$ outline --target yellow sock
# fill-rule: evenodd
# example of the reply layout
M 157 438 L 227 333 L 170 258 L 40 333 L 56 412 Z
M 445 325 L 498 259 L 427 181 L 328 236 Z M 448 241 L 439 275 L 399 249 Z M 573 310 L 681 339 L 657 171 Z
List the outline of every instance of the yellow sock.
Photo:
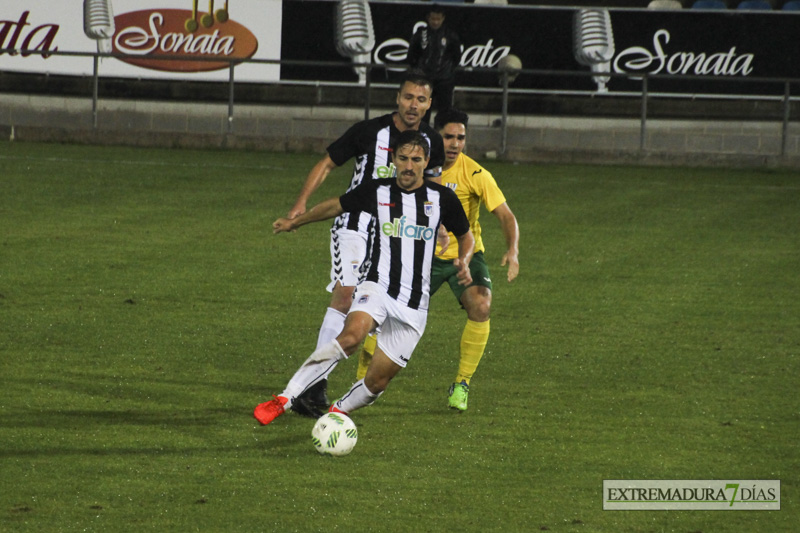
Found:
M 364 378 L 372 358 L 377 345 L 377 336 L 373 334 L 367 336 L 364 342 L 361 350 L 359 354 L 359 361 L 356 379 L 359 380 Z
M 484 353 L 488 341 L 490 330 L 490 321 L 478 322 L 468 320 L 463 331 L 460 345 L 461 351 L 458 374 L 456 378 L 456 383 L 460 383 L 464 380 L 468 385 L 471 378 L 475 372 Z

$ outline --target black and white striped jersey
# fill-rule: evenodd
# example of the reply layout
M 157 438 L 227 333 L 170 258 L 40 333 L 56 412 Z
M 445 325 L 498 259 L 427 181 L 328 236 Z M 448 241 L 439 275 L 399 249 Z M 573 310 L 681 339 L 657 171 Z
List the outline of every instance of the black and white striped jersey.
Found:
M 457 237 L 469 232 L 469 223 L 462 206 L 454 192 L 446 187 L 426 180 L 422 186 L 412 191 L 406 191 L 398 186 L 394 178 L 365 181 L 340 197 L 342 208 L 347 212 L 365 212 L 375 217 L 376 223 L 372 236 L 371 249 L 366 274 L 362 281 L 373 281 L 382 286 L 389 296 L 413 309 L 427 310 L 430 297 L 431 268 L 435 250 L 438 227 L 442 223 Z
M 391 156 L 391 144 L 400 133 L 393 121 L 394 112 L 375 118 L 359 122 L 350 127 L 341 137 L 328 146 L 327 151 L 332 161 L 339 167 L 354 157 L 354 169 L 350 184 L 347 190 L 350 191 L 366 179 L 388 178 L 394 176 L 394 169 Z M 438 132 L 429 125 L 423 122 L 418 130 L 428 141 L 430 148 L 430 161 L 425 171 L 425 178 L 437 177 L 441 175 L 441 168 L 444 163 L 444 149 L 442 139 Z M 371 218 L 367 214 L 345 213 L 334 221 L 334 228 L 344 228 L 366 232 Z

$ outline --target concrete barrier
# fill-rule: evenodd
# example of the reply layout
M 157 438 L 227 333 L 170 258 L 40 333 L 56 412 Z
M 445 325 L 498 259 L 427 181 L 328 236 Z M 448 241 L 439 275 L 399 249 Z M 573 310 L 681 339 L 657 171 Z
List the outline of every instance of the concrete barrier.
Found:
M 158 102 L 115 99 L 101 100 L 98 105 L 96 129 L 91 101 L 87 98 L 0 94 L 0 136 L 18 141 L 68 142 L 185 148 L 220 148 L 320 153 L 353 123 L 365 117 L 363 109 L 337 107 L 237 104 L 230 124 L 227 104 Z M 713 166 L 760 166 L 800 168 L 800 125 L 790 122 L 784 155 L 781 123 L 740 120 L 648 120 L 644 133 L 639 119 L 624 119 L 533 116 L 509 116 L 505 154 L 502 150 L 502 134 L 497 113 L 471 113 L 469 153 L 479 158 L 494 154 L 501 159 L 528 162 Z M 372 117 L 392 110 L 388 109 L 374 109 Z

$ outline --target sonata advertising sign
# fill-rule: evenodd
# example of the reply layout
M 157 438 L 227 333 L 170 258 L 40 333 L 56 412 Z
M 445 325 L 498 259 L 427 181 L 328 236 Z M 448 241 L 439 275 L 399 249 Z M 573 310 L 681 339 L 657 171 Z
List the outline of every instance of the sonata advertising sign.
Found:
M 191 12 L 174 9 L 162 9 L 157 11 L 142 10 L 115 16 L 115 26 L 119 28 L 111 40 L 114 52 L 125 54 L 121 61 L 142 67 L 167 72 L 204 72 L 228 68 L 231 59 L 244 59 L 252 57 L 258 49 L 258 39 L 246 26 L 229 18 L 216 29 L 212 23 L 208 28 L 201 24 L 191 32 L 186 31 L 186 21 L 192 21 Z M 192 61 L 202 57 L 209 59 L 220 57 L 226 61 Z
M 282 5 L 281 0 L 260 0 L 256 2 L 215 2 L 208 2 L 208 12 L 198 8 L 198 0 L 76 0 L 54 2 L 46 0 L 25 1 L 0 0 L 0 48 L 15 50 L 0 53 L 0 70 L 72 75 L 90 75 L 94 71 L 92 58 L 58 54 L 57 52 L 97 52 L 121 54 L 125 57 L 103 58 L 99 68 L 100 76 L 117 77 L 199 79 L 204 80 L 228 80 L 230 64 L 245 59 L 279 60 L 280 56 L 280 28 Z M 236 79 L 240 81 L 273 81 L 279 78 L 278 64 L 250 63 L 236 66 Z
M 236 81 L 266 82 L 284 80 L 364 82 L 367 72 L 357 64 L 374 63 L 384 67 L 371 70 L 372 82 L 392 82 L 405 65 L 409 41 L 416 30 L 425 25 L 426 3 L 372 2 L 365 0 L 236 0 L 203 2 L 184 0 L 0 0 L 0 47 L 14 50 L 0 53 L 0 70 L 73 75 L 92 75 L 92 58 L 59 55 L 54 52 L 107 52 L 121 55 L 101 59 L 100 76 L 208 80 L 228 80 L 230 64 L 234 63 Z M 751 79 L 771 78 L 800 79 L 800 14 L 777 12 L 670 10 L 495 6 L 447 3 L 445 22 L 458 32 L 462 45 L 458 85 L 497 87 L 498 81 L 494 68 L 505 55 L 518 55 L 525 70 L 554 71 L 560 75 L 520 75 L 513 84 L 515 88 L 609 92 L 640 90 L 643 74 L 663 76 L 649 85 L 650 91 L 734 93 L 783 93 L 783 84 L 748 84 Z M 265 62 L 247 63 L 245 59 L 284 61 L 282 66 Z M 331 62 L 330 67 L 309 66 L 311 62 Z M 686 76 L 706 76 L 703 80 L 686 80 Z
M 506 54 L 518 55 L 524 69 L 591 74 L 586 76 L 520 75 L 513 87 L 552 90 L 639 91 L 643 74 L 664 76 L 650 85 L 650 90 L 667 90 L 675 92 L 742 92 L 783 91 L 783 84 L 755 85 L 748 80 L 765 77 L 800 78 L 800 15 L 784 12 L 670 10 L 538 7 L 517 5 L 500 7 L 484 5 L 447 3 L 445 23 L 458 32 L 463 47 L 457 84 L 472 86 L 498 86 L 497 74 L 480 70 L 495 67 Z M 334 4 L 321 0 L 285 1 L 283 7 L 282 60 L 339 60 L 352 56 L 354 63 L 364 62 L 364 57 L 387 68 L 373 70 L 373 81 L 386 81 L 405 62 L 410 38 L 423 22 L 428 6 L 378 2 L 369 4 L 370 10 L 336 7 L 364 0 L 339 0 Z M 322 79 L 355 81 L 360 73 L 343 69 L 310 72 L 286 63 L 280 76 L 285 79 Z M 299 18 L 318 21 L 312 25 L 297 25 Z M 685 76 L 707 76 L 703 81 L 688 81 Z

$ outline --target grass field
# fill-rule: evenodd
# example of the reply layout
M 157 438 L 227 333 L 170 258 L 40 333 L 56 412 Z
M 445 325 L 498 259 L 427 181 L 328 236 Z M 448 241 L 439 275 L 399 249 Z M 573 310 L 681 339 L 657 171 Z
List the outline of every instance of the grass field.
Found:
M 797 532 L 800 479 L 800 360 L 800 174 L 781 171 L 487 164 L 501 184 L 521 226 L 521 277 L 511 286 L 503 280 L 501 233 L 492 215 L 482 215 L 495 280 L 492 338 L 473 385 L 469 410 L 461 415 L 446 409 L 446 391 L 456 371 L 458 341 L 465 317 L 448 292 L 435 295 L 427 329 L 411 363 L 374 406 L 352 414 L 361 434 L 353 454 L 343 458 L 319 457 L 310 444 L 311 421 L 292 415 L 261 428 L 252 417 L 252 407 L 278 392 L 312 348 L 328 299 L 328 223 L 317 224 L 288 235 L 271 235 L 270 222 L 285 213 L 318 155 L 114 148 L 1 142 L 0 147 L 0 531 L 48 532 L 55 531 L 314 531 Z M 781 511 L 603 511 L 603 479 L 781 479 Z M 353 380 L 356 360 L 348 360 L 331 377 L 331 394 L 343 394 Z M 333 173 L 314 201 L 343 192 L 350 168 Z

